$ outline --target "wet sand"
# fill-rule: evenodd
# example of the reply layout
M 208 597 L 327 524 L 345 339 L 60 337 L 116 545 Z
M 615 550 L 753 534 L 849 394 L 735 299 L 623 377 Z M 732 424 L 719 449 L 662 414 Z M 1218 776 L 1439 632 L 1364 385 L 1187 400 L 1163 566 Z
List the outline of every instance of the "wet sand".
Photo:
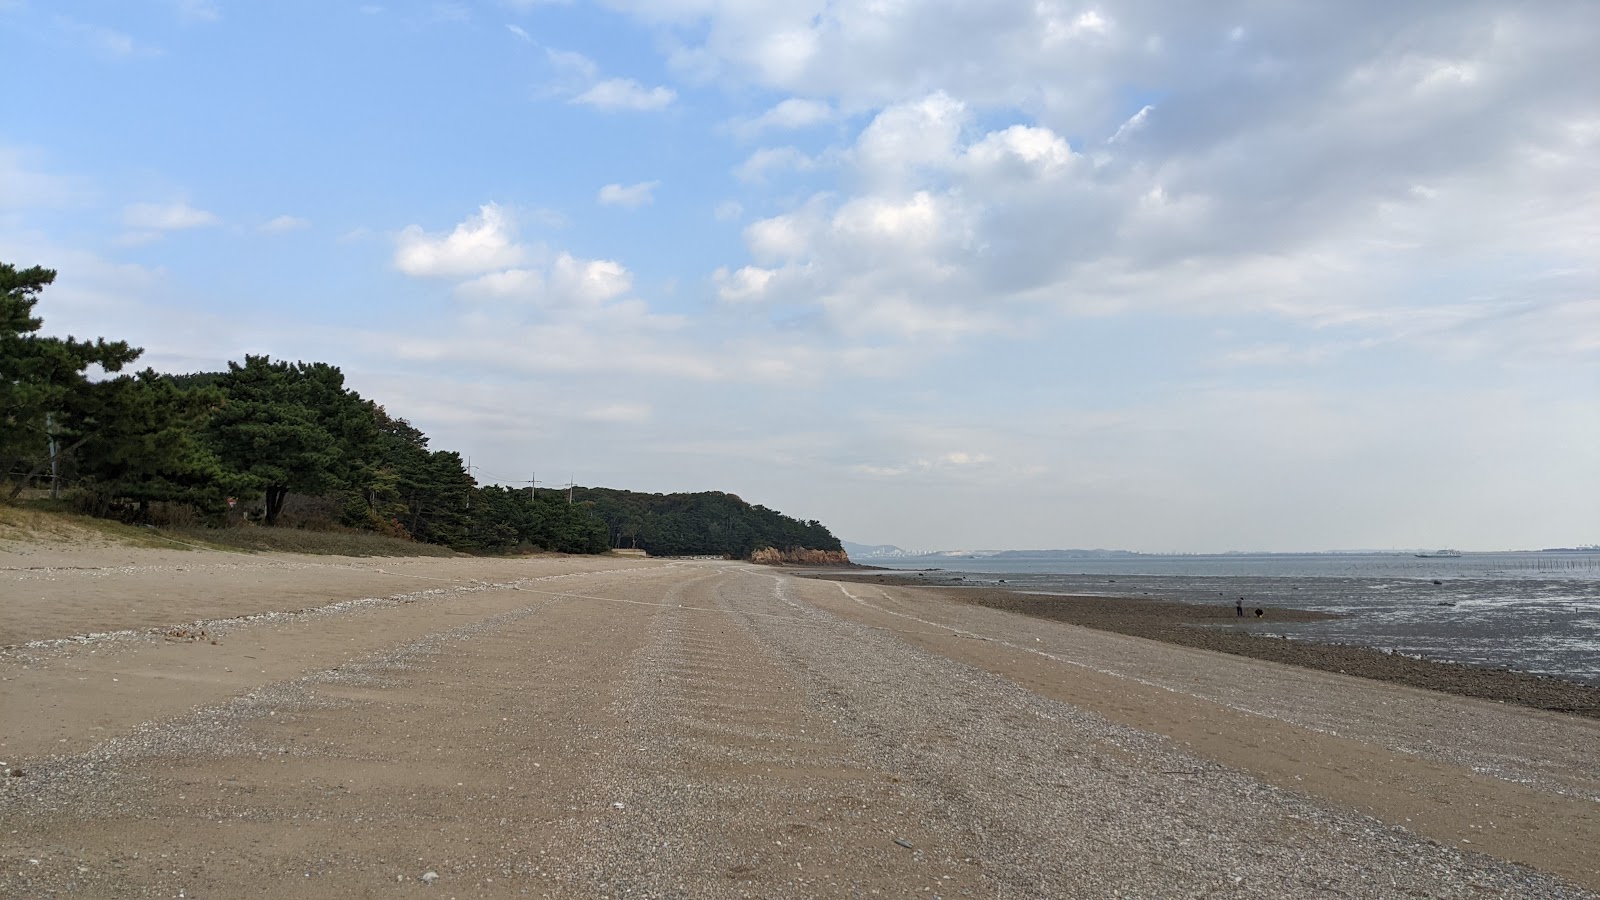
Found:
M 1000 589 L 929 584 L 925 577 L 890 574 L 855 572 L 796 573 L 810 577 L 929 590 L 958 601 L 1111 632 L 1252 658 L 1548 711 L 1600 718 L 1600 687 L 1502 669 L 1493 669 L 1409 657 L 1364 647 L 1285 639 L 1250 633 L 1255 606 L 1240 620 L 1233 605 L 1205 605 L 1119 597 L 1041 595 Z M 1312 611 L 1265 607 L 1266 621 L 1312 621 L 1334 617 Z

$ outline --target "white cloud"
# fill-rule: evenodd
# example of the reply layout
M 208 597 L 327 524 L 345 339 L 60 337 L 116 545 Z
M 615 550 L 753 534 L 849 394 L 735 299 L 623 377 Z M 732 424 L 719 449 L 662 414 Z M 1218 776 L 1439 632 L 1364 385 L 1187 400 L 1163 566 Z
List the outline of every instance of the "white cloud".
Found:
M 1596 229 L 1571 216 L 1597 188 L 1590 130 L 1565 124 L 1596 120 L 1600 109 L 1560 73 L 1600 27 L 1567 14 L 1560 28 L 1520 15 L 1495 16 L 1493 29 L 1423 13 L 1384 10 L 1342 32 L 1279 13 L 1251 18 L 1248 43 L 1211 28 L 1187 29 L 1184 11 L 1165 22 L 1144 12 L 1034 3 L 1032 18 L 1008 6 L 971 20 L 959 52 L 930 39 L 922 3 L 869 6 L 841 4 L 819 17 L 809 54 L 819 62 L 786 74 L 744 55 L 754 31 L 777 35 L 795 24 L 715 11 L 701 50 L 771 86 L 826 99 L 837 109 L 878 108 L 852 146 L 827 154 L 840 167 L 839 192 L 824 191 L 751 224 L 744 232 L 752 266 L 719 265 L 712 278 L 724 300 L 781 297 L 797 316 L 809 307 L 843 339 L 864 321 L 954 335 L 1036 316 L 1125 314 L 1150 309 L 1260 315 L 1312 322 L 1333 311 L 1366 330 L 1396 334 L 1402 319 L 1346 314 L 1397 303 L 1420 310 L 1464 300 L 1466 247 L 1494 248 L 1475 269 L 1478 292 L 1573 291 L 1592 268 L 1580 246 Z M 1114 87 L 1130 80 L 1164 86 L 1160 116 L 1149 103 L 1130 110 Z M 776 148 L 752 155 L 737 173 L 751 182 L 800 155 Z M 1488 333 L 1446 343 L 1411 332 L 1406 340 L 1427 341 L 1431 352 L 1491 352 Z M 1077 48 L 1069 55 L 1027 41 L 1051 26 Z M 1399 53 L 1362 40 L 1375 31 L 1415 36 Z M 1074 91 L 1050 94 L 1026 86 L 1070 82 Z M 1080 155 L 1062 136 L 1079 133 L 1093 152 Z M 942 88 L 908 96 L 925 74 Z M 868 33 L 885 41 L 874 53 L 859 52 Z M 759 285 L 734 276 L 744 268 L 763 273 Z M 1465 255 L 1446 261 L 1439 254 L 1446 242 Z M 832 27 L 871 21 L 877 29 Z M 1418 278 L 1446 289 L 1417 290 Z
M 1108 139 L 1108 143 L 1115 143 L 1130 136 L 1144 126 L 1155 107 L 1151 105 L 1145 105 L 1136 113 L 1120 125 L 1112 136 Z
M 759 148 L 734 170 L 734 174 L 739 180 L 747 182 L 763 182 L 772 172 L 785 171 L 809 171 L 817 168 L 817 162 L 795 147 Z
M 744 237 L 751 254 L 759 261 L 770 261 L 779 262 L 801 259 L 810 252 L 812 241 L 811 235 L 816 230 L 816 224 L 808 212 L 802 212 L 771 217 L 751 223 L 744 231 Z
M 648 89 L 633 79 L 621 78 L 611 78 L 596 83 L 572 98 L 573 103 L 605 110 L 624 110 L 645 111 L 663 109 L 676 99 L 676 92 L 662 85 Z
M 124 225 L 142 231 L 160 232 L 192 229 L 217 225 L 221 220 L 211 212 L 195 208 L 183 201 L 175 201 L 170 203 L 135 203 L 124 208 L 122 219 Z
M 1112 24 L 1097 10 L 1087 10 L 1069 19 L 1060 17 L 1056 10 L 1052 9 L 1048 13 L 1044 25 L 1042 41 L 1046 45 L 1054 45 L 1070 41 L 1105 35 Z
M 832 230 L 843 241 L 858 246 L 905 248 L 915 252 L 927 249 L 950 234 L 949 223 L 950 217 L 940 201 L 927 191 L 920 191 L 902 201 L 876 196 L 854 198 L 840 208 L 831 222 Z
M 749 139 L 771 130 L 796 130 L 812 127 L 832 121 L 836 115 L 834 109 L 825 101 L 802 98 L 787 98 L 755 117 L 734 123 L 732 130 L 741 137 Z
M 535 267 L 524 266 L 485 273 L 457 285 L 455 293 L 463 299 L 523 302 L 539 308 L 579 313 L 616 309 L 615 302 L 632 290 L 632 275 L 625 266 L 613 260 L 583 259 L 562 251 L 547 266 Z
M 524 268 L 514 268 L 484 274 L 457 286 L 456 294 L 471 299 L 537 299 L 543 294 L 544 280 L 540 271 Z
M 974 174 L 984 177 L 1034 182 L 1051 179 L 1066 172 L 1074 160 L 1074 154 L 1066 141 L 1049 129 L 1032 126 L 1014 125 L 1001 131 L 989 133 L 966 149 L 963 160 Z
M 633 208 L 638 208 L 653 202 L 653 192 L 659 185 L 660 181 L 647 181 L 625 186 L 618 183 L 608 184 L 602 187 L 598 193 L 597 199 L 600 204 Z
M 994 462 L 993 457 L 986 453 L 957 450 L 938 453 L 894 463 L 858 463 L 851 467 L 853 472 L 871 477 L 882 478 L 892 478 L 937 476 L 941 478 L 960 477 L 970 477 L 972 470 Z M 922 437 L 937 440 L 937 436 L 923 434 Z
M 505 27 L 508 31 L 521 40 L 525 42 L 532 42 L 532 38 L 526 30 L 517 25 L 508 23 Z
M 915 177 L 919 168 L 945 166 L 950 162 L 963 129 L 968 120 L 968 110 L 965 104 L 942 92 L 937 92 L 920 99 L 889 107 L 880 112 L 860 135 L 853 153 L 856 164 L 867 175 L 881 181 L 897 182 Z
M 606 6 L 645 20 L 678 75 L 712 87 L 703 98 L 759 98 L 747 119 L 699 108 L 671 128 L 720 120 L 707 161 L 747 180 L 703 189 L 698 209 L 630 272 L 632 228 L 571 254 L 521 240 L 513 223 L 491 215 L 411 226 L 392 247 L 399 270 L 448 278 L 411 289 L 459 298 L 353 338 L 274 333 L 278 353 L 320 348 L 350 371 L 398 371 L 395 396 L 463 429 L 438 445 L 463 449 L 519 426 L 502 412 L 535 396 L 552 415 L 507 440 L 511 459 L 568 447 L 623 485 L 737 488 L 782 507 L 790 489 L 841 533 L 939 546 L 979 537 L 954 531 L 978 521 L 995 543 L 1100 541 L 1155 549 L 1278 542 L 1330 546 L 1380 542 L 1409 515 L 1444 527 L 1593 529 L 1595 406 L 1589 398 L 1599 365 L 1600 105 L 1582 78 L 1600 28 L 1586 4 L 1555 0 L 1534 10 L 1494 0 L 1438 5 L 1359 3 L 1328 14 L 1294 4 L 1102 4 L 1049 0 L 965 4 L 922 0 L 820 3 L 607 0 Z M 583 54 L 544 48 L 547 97 L 627 108 L 674 107 L 670 88 L 613 78 Z M 0 160 L 0 206 L 67 203 L 67 186 L 31 178 L 41 166 Z M 608 422 L 628 421 L 653 454 L 607 449 Z M 935 429 L 959 405 L 982 410 L 983 429 Z M 691 219 L 712 213 L 741 227 L 745 252 L 721 253 L 727 227 Z M 982 516 L 996 496 L 1022 497 L 1003 524 Z M 23 215 L 0 214 L 0 246 L 13 248 Z M 167 341 L 183 330 L 134 324 L 130 338 Z M 677 275 L 679 316 L 651 311 Z M 102 311 L 116 310 L 116 278 L 106 276 Z M 597 197 L 621 200 L 640 185 L 616 183 Z M 101 52 L 138 55 L 126 34 Z M 123 336 L 76 305 L 75 320 Z M 681 485 L 686 473 L 706 470 L 718 483 Z M 775 402 L 749 404 L 750 384 L 761 384 Z M 701 271 L 659 269 L 673 255 Z
M 306 229 L 312 225 L 308 219 L 285 214 L 276 217 L 261 225 L 260 230 L 265 233 L 274 234 Z
M 665 86 L 648 87 L 633 79 L 620 77 L 602 78 L 600 67 L 590 58 L 579 52 L 545 47 L 546 58 L 556 78 L 540 90 L 544 96 L 567 98 L 567 102 L 608 111 L 650 111 L 664 109 L 676 100 L 676 92 Z
M 489 203 L 482 206 L 477 214 L 459 224 L 448 235 L 429 235 L 418 225 L 410 225 L 398 235 L 394 263 L 401 272 L 418 277 L 454 276 L 475 274 L 516 265 L 526 257 L 527 249 L 518 243 L 515 225 L 508 213 L 495 203 Z
M 592 81 L 598 77 L 598 66 L 584 54 L 573 51 L 568 51 L 551 48 L 546 48 L 546 56 L 552 67 L 560 71 L 587 81 Z
M 754 266 L 746 266 L 731 272 L 726 268 L 719 268 L 712 277 L 717 286 L 718 295 L 723 301 L 737 303 L 761 300 L 777 272 L 771 269 L 766 269 Z
M 621 264 L 611 260 L 583 260 L 562 252 L 553 264 L 549 279 L 549 288 L 551 295 L 561 301 L 575 305 L 596 306 L 628 292 L 632 286 L 632 275 Z

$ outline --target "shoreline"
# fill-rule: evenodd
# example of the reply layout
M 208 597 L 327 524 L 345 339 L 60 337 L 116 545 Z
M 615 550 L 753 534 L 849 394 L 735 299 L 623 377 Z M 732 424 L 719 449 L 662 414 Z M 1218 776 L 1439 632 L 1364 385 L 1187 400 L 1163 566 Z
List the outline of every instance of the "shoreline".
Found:
M 353 896 L 434 887 L 459 894 L 596 896 L 628 883 L 649 894 L 755 895 L 900 893 L 934 875 L 944 896 L 1141 894 L 1373 894 L 1375 884 L 1413 895 L 1575 896 L 1597 887 L 1600 720 L 1468 700 L 1007 614 L 979 603 L 1063 602 L 1000 592 L 906 590 L 854 571 L 803 581 L 744 563 L 577 558 L 374 560 L 83 548 L 72 569 L 0 571 L 13 636 L 86 638 L 0 654 L 0 769 L 0 826 L 13 836 L 0 860 L 0 896 L 123 892 Z
M 1211 606 L 1163 600 L 1092 596 L 1031 594 L 1005 588 L 933 584 L 914 576 L 836 572 L 793 573 L 801 577 L 928 590 L 967 603 L 1069 624 L 1177 645 L 1358 677 L 1546 711 L 1600 719 L 1600 687 L 1530 673 L 1412 657 L 1368 647 L 1265 636 L 1230 626 L 1241 624 L 1232 606 Z M 1331 614 L 1277 607 L 1263 607 L 1271 621 L 1306 621 L 1339 618 Z M 1252 617 L 1241 622 L 1248 628 Z

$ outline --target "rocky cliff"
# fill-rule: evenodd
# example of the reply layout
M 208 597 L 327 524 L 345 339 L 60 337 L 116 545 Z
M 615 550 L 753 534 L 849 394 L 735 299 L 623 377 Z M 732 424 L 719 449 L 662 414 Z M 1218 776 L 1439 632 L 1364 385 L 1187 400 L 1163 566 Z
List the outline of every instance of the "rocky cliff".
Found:
M 852 564 L 844 550 L 817 550 L 798 548 L 780 551 L 774 548 L 765 548 L 754 551 L 750 560 L 758 564 L 778 565 L 843 566 Z

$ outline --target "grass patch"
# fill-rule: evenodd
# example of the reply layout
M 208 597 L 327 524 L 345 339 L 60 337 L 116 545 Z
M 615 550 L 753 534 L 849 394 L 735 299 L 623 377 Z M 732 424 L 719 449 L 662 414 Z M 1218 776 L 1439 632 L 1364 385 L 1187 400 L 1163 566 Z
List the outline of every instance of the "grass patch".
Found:
M 0 504 L 0 542 L 77 544 L 107 542 L 133 547 L 184 551 L 195 549 L 255 552 L 276 552 L 363 557 L 389 557 L 412 556 L 445 557 L 462 555 L 448 548 L 358 531 L 316 531 L 288 528 L 221 528 L 189 527 L 157 528 L 129 525 L 109 519 L 101 519 L 71 511 L 65 502 L 34 498 L 14 505 Z
M 70 543 L 105 541 L 129 546 L 189 550 L 163 539 L 159 531 L 71 512 L 62 501 L 32 500 L 16 505 L 0 505 L 0 541 L 27 543 L 55 542 Z
M 258 527 L 217 529 L 190 527 L 163 529 L 157 532 L 180 540 L 221 548 L 254 552 L 275 552 L 362 557 L 390 557 L 409 556 L 448 557 L 462 555 L 445 547 L 355 531 L 315 531 L 298 529 Z

